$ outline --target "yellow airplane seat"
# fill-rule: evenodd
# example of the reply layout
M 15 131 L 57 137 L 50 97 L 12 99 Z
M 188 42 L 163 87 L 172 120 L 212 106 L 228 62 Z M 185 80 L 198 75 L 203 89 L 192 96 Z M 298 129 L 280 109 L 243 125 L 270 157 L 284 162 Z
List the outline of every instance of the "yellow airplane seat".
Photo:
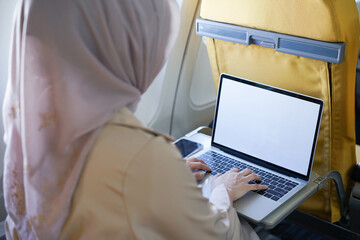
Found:
M 320 175 L 326 174 L 329 170 L 336 170 L 341 174 L 346 191 L 350 194 L 351 183 L 350 178 L 352 168 L 356 165 L 355 142 L 355 78 L 359 44 L 359 19 L 355 0 L 255 0 L 203 0 L 201 5 L 200 18 L 197 27 L 198 34 L 206 37 L 206 43 L 215 84 L 217 87 L 220 74 L 226 73 L 259 82 L 316 97 L 324 100 L 324 109 L 314 162 L 313 171 Z M 300 210 L 333 222 L 340 220 L 339 202 L 335 186 L 332 182 L 316 193 L 300 206 Z

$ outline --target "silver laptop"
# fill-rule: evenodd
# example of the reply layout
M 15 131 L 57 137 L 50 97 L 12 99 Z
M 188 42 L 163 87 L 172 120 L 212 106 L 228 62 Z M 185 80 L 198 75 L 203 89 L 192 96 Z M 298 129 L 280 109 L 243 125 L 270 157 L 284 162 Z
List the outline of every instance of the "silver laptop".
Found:
M 212 169 L 212 175 L 225 172 L 232 168 L 236 167 L 240 169 L 250 168 L 262 178 L 262 184 L 268 185 L 267 191 L 250 192 L 235 202 L 234 206 L 240 214 L 253 221 L 260 221 L 273 211 L 306 185 L 310 178 L 322 113 L 323 105 L 322 100 L 229 75 L 221 74 L 214 120 L 211 148 L 204 149 L 194 156 L 203 159 Z

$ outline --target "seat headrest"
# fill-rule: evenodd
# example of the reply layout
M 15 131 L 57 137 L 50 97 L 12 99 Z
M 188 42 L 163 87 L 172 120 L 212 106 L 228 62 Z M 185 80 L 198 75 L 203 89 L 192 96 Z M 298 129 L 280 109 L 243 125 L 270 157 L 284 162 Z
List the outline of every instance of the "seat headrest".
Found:
M 347 35 L 357 31 L 359 19 L 356 4 L 354 0 L 273 0 L 254 0 L 250 1 L 246 0 L 203 0 L 200 14 L 201 18 L 227 23 L 258 29 L 314 39 L 331 42 L 347 42 Z

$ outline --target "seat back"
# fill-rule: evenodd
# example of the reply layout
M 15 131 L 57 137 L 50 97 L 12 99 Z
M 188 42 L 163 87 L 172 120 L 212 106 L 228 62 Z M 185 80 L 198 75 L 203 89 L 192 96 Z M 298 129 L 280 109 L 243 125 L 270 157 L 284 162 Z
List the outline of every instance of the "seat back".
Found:
M 359 40 L 359 23 L 356 5 L 354 0 L 344 0 L 340 1 L 332 0 L 255 0 L 251 1 L 243 0 L 203 0 L 200 15 L 204 19 L 260 30 L 334 43 L 345 42 L 345 59 L 338 64 L 275 51 L 274 49 L 256 45 L 245 45 L 207 37 L 206 43 L 215 84 L 217 87 L 220 74 L 224 72 L 233 75 L 267 84 L 319 98 L 324 101 L 324 110 L 314 163 L 313 171 L 321 175 L 333 169 L 341 172 L 346 190 L 349 186 L 350 176 L 350 169 L 356 164 L 355 147 L 355 77 Z M 335 186 L 330 184 L 306 201 L 300 208 L 310 213 L 329 220 L 336 221 L 340 218 L 339 208 Z

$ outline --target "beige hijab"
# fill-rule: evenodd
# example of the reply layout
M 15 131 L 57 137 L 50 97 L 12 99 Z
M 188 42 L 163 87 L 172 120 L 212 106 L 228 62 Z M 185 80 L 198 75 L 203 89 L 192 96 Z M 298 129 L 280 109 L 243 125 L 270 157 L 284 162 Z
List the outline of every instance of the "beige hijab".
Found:
M 4 187 L 6 208 L 8 212 L 7 223 L 17 229 L 22 239 L 53 239 L 57 237 L 68 215 L 72 195 L 93 142 L 104 124 L 109 121 L 118 109 L 125 105 L 134 111 L 141 95 L 148 87 L 162 67 L 175 40 L 179 22 L 178 7 L 174 0 L 24 0 L 18 5 L 14 27 L 10 74 L 3 109 L 6 147 L 4 173 Z

